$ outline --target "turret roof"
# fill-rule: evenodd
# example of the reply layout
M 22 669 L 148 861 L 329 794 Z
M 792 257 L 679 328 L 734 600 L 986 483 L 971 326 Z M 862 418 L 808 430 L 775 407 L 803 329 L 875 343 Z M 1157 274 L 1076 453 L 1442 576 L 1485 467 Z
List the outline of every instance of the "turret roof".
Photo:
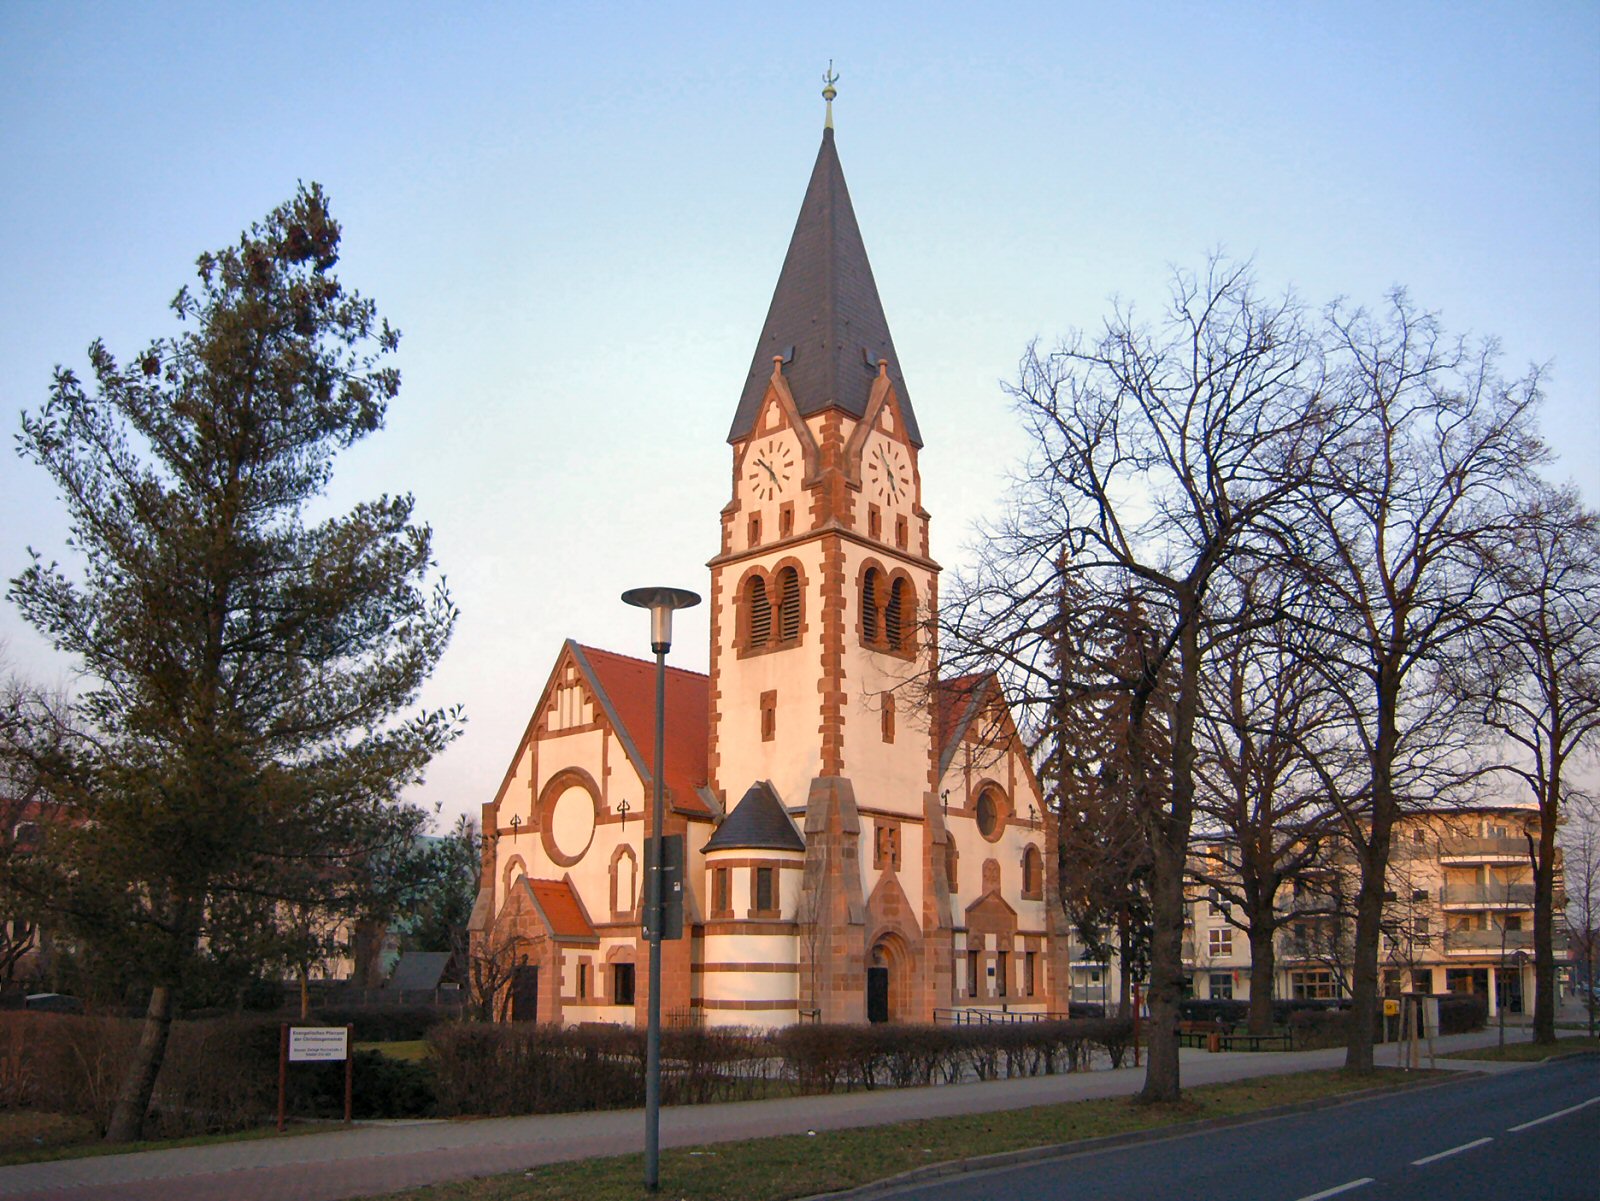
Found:
M 786 812 L 769 782 L 760 781 L 750 787 L 705 845 L 704 852 L 731 849 L 762 849 L 804 851 L 805 844 L 793 821 Z

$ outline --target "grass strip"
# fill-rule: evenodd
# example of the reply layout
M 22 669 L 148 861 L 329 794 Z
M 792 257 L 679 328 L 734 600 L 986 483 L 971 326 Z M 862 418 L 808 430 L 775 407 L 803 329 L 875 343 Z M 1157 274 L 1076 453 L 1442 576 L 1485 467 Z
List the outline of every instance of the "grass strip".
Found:
M 1600 1038 L 1578 1037 L 1574 1038 L 1561 1038 L 1556 1045 L 1521 1042 L 1509 1043 L 1504 1046 L 1491 1046 L 1453 1052 L 1443 1058 L 1458 1060 L 1511 1062 L 1537 1062 L 1556 1057 L 1600 1050 Z
M 638 1154 L 547 1165 L 526 1172 L 441 1184 L 389 1195 L 381 1201 L 654 1201 L 781 1201 L 859 1186 L 931 1164 L 1229 1117 L 1375 1088 L 1396 1087 L 1449 1073 L 1381 1071 L 1359 1076 L 1336 1070 L 1304 1072 L 1187 1089 L 1181 1102 L 1169 1105 L 1140 1105 L 1127 1098 L 1111 1098 L 956 1117 L 665 1150 L 661 1157 L 661 1192 L 651 1194 L 642 1187 L 643 1155 Z

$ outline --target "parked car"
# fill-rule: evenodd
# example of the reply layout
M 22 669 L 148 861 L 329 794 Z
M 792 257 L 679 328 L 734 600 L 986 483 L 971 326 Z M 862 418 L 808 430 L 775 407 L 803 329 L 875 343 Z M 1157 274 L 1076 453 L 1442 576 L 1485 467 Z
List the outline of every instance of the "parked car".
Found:
M 83 1003 L 79 998 L 64 994 L 50 992 L 27 995 L 24 1002 L 24 1009 L 36 1011 L 79 1014 L 83 1013 Z

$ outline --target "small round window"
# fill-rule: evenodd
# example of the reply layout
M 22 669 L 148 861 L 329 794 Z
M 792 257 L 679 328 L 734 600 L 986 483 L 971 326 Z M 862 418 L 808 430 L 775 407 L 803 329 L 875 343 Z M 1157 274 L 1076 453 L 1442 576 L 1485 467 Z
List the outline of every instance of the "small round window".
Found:
M 979 831 L 985 839 L 992 841 L 1000 835 L 1003 818 L 1003 800 L 998 790 L 991 786 L 981 790 L 976 806 L 975 815 Z

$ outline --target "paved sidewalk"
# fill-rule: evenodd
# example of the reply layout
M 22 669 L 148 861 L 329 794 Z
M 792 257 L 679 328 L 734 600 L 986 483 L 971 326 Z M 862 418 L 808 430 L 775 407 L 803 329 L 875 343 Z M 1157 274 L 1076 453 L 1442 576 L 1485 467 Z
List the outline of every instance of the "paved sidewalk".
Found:
M 644 1117 L 639 1109 L 578 1114 L 458 1121 L 373 1123 L 325 1133 L 23 1165 L 0 1168 L 0 1197 L 15 1201 L 338 1201 L 467 1177 L 509 1172 L 547 1163 L 642 1151 Z M 783 1134 L 830 1130 L 1136 1093 L 1143 1082 L 1142 1067 L 992 1082 L 675 1108 L 662 1112 L 661 1143 L 666 1148 Z M 1182 1080 L 1188 1086 L 1342 1065 L 1343 1049 L 1289 1053 L 1216 1053 L 1187 1049 L 1182 1052 Z M 1438 1039 L 1439 1053 L 1496 1043 L 1496 1030 Z M 1439 1060 L 1439 1067 L 1478 1070 L 1518 1066 Z M 1379 1047 L 1379 1066 L 1394 1064 L 1395 1047 Z M 1526 1029 L 1507 1029 L 1507 1041 L 1527 1041 Z

